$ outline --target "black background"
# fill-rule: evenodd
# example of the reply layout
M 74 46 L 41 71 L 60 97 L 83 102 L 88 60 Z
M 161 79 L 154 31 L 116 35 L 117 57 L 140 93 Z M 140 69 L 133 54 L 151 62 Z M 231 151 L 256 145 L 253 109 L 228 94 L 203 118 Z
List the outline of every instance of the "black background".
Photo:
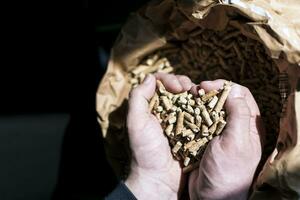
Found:
M 113 1 L 91 0 L 78 1 L 17 1 L 6 3 L 2 7 L 5 11 L 2 26 L 2 59 L 0 78 L 0 117 L 5 119 L 14 116 L 21 116 L 25 118 L 34 115 L 64 113 L 70 116 L 63 138 L 62 150 L 58 159 L 60 164 L 56 187 L 52 199 L 91 199 L 102 197 L 112 190 L 117 181 L 105 159 L 100 129 L 96 121 L 95 100 L 95 95 L 99 82 L 105 71 L 106 64 L 110 49 L 122 25 L 130 12 L 134 11 L 146 2 L 141 0 Z M 41 142 L 30 134 L 31 130 L 23 130 L 28 132 L 28 137 L 32 137 L 33 142 L 37 144 Z M 41 181 L 47 181 L 47 173 L 44 177 L 35 177 Z M 24 190 L 34 190 L 34 188 L 24 188 Z

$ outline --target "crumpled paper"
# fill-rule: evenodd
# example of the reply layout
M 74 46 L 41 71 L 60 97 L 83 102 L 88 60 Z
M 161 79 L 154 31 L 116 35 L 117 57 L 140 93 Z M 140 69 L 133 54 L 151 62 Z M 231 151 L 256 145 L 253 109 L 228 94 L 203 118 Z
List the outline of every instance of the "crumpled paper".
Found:
M 189 32 L 198 26 L 215 30 L 223 30 L 229 22 L 233 23 L 248 37 L 258 40 L 264 45 L 267 52 L 274 60 L 280 72 L 287 73 L 290 92 L 287 97 L 286 110 L 280 120 L 280 130 L 276 147 L 265 164 L 254 184 L 250 199 L 300 199 L 300 193 L 300 11 L 300 1 L 296 0 L 229 0 L 223 1 L 219 0 L 156 0 L 150 2 L 128 18 L 119 35 L 112 49 L 107 71 L 100 84 L 97 93 L 97 106 L 98 118 L 105 141 L 106 154 L 111 165 L 118 176 L 125 178 L 129 168 L 130 152 L 126 130 L 126 118 L 128 94 L 131 88 L 129 82 L 129 73 L 145 56 L 166 45 L 169 37 L 175 33 L 179 39 L 183 40 L 189 37 Z M 245 20 L 239 21 L 240 16 Z

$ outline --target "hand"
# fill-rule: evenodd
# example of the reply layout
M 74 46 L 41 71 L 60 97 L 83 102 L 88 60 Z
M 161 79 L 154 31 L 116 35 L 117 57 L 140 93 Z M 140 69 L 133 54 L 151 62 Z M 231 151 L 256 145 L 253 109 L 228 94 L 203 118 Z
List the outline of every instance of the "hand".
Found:
M 247 199 L 248 191 L 251 186 L 254 174 L 261 157 L 261 146 L 260 135 L 263 131 L 261 126 L 259 109 L 250 91 L 245 87 L 234 84 L 230 93 L 226 101 L 225 108 L 228 114 L 226 127 L 221 135 L 216 137 L 211 141 L 206 150 L 201 161 L 199 168 L 192 172 L 189 179 L 189 193 L 192 200 L 197 199 Z M 209 91 L 215 89 L 221 88 L 224 82 L 223 80 L 217 80 L 215 81 L 206 81 L 201 83 L 199 87 Z M 196 90 L 195 85 L 192 90 Z
M 183 182 L 183 178 L 181 168 L 179 162 L 173 159 L 167 138 L 164 136 L 163 131 L 159 122 L 154 115 L 149 112 L 148 103 L 151 98 L 154 94 L 156 86 L 156 78 L 161 80 L 167 90 L 173 93 L 177 93 L 189 90 L 192 86 L 191 80 L 184 76 L 178 76 L 159 73 L 154 76 L 152 75 L 148 75 L 142 84 L 137 87 L 131 92 L 129 100 L 129 109 L 127 119 L 127 125 L 131 150 L 132 150 L 132 154 L 131 171 L 128 178 L 125 182 L 127 186 L 133 193 L 137 199 L 178 199 L 180 187 Z

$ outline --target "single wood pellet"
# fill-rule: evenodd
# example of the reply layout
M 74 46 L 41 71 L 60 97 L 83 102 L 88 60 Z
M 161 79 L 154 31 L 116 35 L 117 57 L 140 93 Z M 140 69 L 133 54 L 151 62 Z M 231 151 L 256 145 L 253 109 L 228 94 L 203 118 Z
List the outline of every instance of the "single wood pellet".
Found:
M 174 158 L 182 162 L 184 167 L 183 171 L 187 172 L 191 169 L 190 165 L 197 165 L 202 156 L 204 149 L 209 142 L 214 137 L 220 134 L 224 128 L 226 124 L 223 107 L 225 101 L 231 88 L 231 82 L 225 81 L 223 88 L 218 91 L 214 90 L 206 93 L 203 89 L 199 92 L 203 98 L 197 101 L 198 103 L 194 103 L 199 96 L 193 96 L 190 92 L 186 92 L 178 94 L 172 94 L 165 89 L 161 81 L 157 80 L 157 89 L 149 104 L 150 111 L 155 115 L 161 124 L 165 134 L 169 140 L 169 143 L 171 147 Z M 216 101 L 213 107 L 211 101 Z M 211 120 L 212 117 L 214 121 Z

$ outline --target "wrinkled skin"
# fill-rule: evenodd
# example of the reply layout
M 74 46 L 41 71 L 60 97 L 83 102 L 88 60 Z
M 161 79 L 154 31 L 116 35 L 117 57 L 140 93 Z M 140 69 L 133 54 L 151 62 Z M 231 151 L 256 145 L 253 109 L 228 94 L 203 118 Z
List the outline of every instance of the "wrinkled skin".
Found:
M 259 111 L 253 97 L 247 88 L 234 84 L 225 105 L 228 115 L 226 127 L 222 135 L 215 137 L 208 146 L 198 169 L 196 169 L 190 174 L 189 181 L 189 194 L 191 199 L 246 199 L 257 166 L 261 156 L 261 146 L 259 134 L 261 131 L 259 119 Z M 127 125 L 130 143 L 132 151 L 131 173 L 125 183 L 127 186 L 138 199 L 178 199 L 180 196 L 180 192 L 185 182 L 185 177 L 182 173 L 179 163 L 172 158 L 168 142 L 158 121 L 148 110 L 148 102 L 154 94 L 156 85 L 155 79 L 161 80 L 165 86 L 167 90 L 173 93 L 178 93 L 189 90 L 196 94 L 196 86 L 186 77 L 160 73 L 159 74 L 147 76 L 144 82 L 133 90 L 130 95 L 129 102 L 129 109 L 127 119 Z M 201 82 L 200 87 L 208 91 L 214 89 L 219 89 L 223 84 L 223 80 Z

